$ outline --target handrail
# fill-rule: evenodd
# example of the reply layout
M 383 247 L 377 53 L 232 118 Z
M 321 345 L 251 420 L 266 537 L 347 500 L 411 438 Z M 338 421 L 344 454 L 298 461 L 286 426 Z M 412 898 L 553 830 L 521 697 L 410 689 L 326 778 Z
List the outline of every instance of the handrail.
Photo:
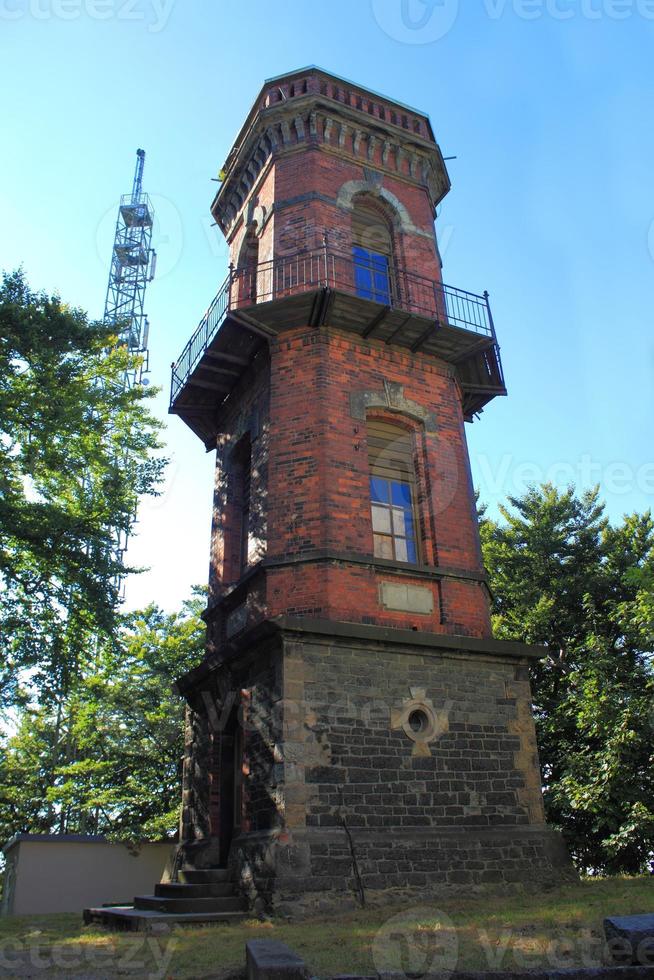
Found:
M 198 327 L 186 345 L 177 361 L 172 364 L 171 404 L 175 399 L 216 334 L 229 308 L 229 295 L 232 278 L 232 270 L 230 272 L 204 315 Z
M 384 303 L 390 307 L 436 320 L 440 323 L 474 332 L 495 342 L 495 331 L 487 292 L 481 295 L 446 285 L 397 267 L 370 277 L 370 269 L 361 263 L 350 253 L 339 251 L 325 245 L 320 248 L 287 254 L 240 269 L 231 269 L 179 358 L 172 366 L 171 403 L 175 400 L 204 353 L 215 337 L 229 311 L 325 287 L 330 287 Z

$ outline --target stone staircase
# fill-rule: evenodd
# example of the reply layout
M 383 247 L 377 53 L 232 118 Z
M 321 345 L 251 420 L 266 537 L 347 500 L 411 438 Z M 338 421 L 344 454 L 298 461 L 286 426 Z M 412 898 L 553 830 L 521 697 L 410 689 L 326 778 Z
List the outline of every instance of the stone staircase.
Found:
M 197 869 L 184 868 L 178 872 L 178 882 L 155 884 L 154 895 L 136 896 L 131 906 L 106 906 L 84 910 L 84 923 L 97 922 L 116 929 L 134 930 L 151 928 L 155 923 L 160 925 L 188 922 L 234 922 L 246 918 L 247 902 L 237 894 L 228 870 L 223 868 Z

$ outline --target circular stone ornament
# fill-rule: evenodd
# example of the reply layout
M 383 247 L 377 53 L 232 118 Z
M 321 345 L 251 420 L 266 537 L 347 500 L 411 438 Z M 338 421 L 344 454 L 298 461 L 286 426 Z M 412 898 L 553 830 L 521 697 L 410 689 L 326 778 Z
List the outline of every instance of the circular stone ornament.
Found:
M 447 702 L 443 708 L 438 710 L 434 707 L 433 703 L 426 695 L 426 690 L 422 689 L 412 688 L 408 699 L 404 700 L 400 709 L 393 709 L 391 713 L 391 729 L 400 730 L 413 742 L 412 756 L 431 756 L 430 743 L 442 735 L 449 731 L 449 714 L 453 702 Z

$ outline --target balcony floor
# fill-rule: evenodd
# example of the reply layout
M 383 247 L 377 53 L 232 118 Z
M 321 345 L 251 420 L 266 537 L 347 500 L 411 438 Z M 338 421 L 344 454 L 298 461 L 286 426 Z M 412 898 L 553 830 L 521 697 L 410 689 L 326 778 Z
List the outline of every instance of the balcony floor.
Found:
M 213 447 L 219 424 L 220 406 L 246 369 L 255 353 L 271 339 L 290 329 L 306 326 L 317 328 L 324 326 L 344 330 L 366 340 L 381 342 L 415 353 L 427 354 L 455 365 L 464 394 L 464 414 L 470 421 L 494 396 L 506 394 L 496 344 L 493 338 L 410 312 L 383 305 L 342 290 L 320 287 L 312 290 L 300 289 L 267 302 L 255 303 L 228 312 L 216 333 L 171 404 L 170 412 L 179 415 L 204 442 L 208 449 Z

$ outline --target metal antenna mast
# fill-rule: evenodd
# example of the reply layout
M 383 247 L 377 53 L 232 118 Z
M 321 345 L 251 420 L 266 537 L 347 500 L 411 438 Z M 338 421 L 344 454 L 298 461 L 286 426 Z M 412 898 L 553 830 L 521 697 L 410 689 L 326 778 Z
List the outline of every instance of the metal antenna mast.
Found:
M 141 190 L 146 151 L 139 149 L 131 194 L 123 195 L 120 199 L 103 320 L 104 324 L 115 328 L 119 346 L 126 346 L 130 354 L 138 355 L 138 363 L 124 370 L 121 378 L 123 389 L 149 383 L 145 376 L 149 370 L 149 353 L 148 349 L 149 323 L 144 309 L 146 286 L 155 276 L 156 253 L 151 246 L 154 214 L 149 197 Z M 115 528 L 113 549 L 117 559 L 121 559 L 127 546 L 129 531 Z M 116 585 L 122 592 L 122 582 L 117 580 Z
M 154 213 L 148 195 L 142 192 L 142 181 L 145 157 L 145 150 L 138 149 L 132 192 L 121 197 L 116 226 L 111 265 L 103 320 L 106 325 L 116 327 L 120 345 L 125 345 L 131 353 L 140 356 L 140 365 L 124 372 L 123 383 L 126 388 L 145 383 L 144 376 L 148 371 L 148 346 L 149 324 L 144 308 L 146 286 L 154 277 L 156 262 L 156 254 L 151 246 Z

